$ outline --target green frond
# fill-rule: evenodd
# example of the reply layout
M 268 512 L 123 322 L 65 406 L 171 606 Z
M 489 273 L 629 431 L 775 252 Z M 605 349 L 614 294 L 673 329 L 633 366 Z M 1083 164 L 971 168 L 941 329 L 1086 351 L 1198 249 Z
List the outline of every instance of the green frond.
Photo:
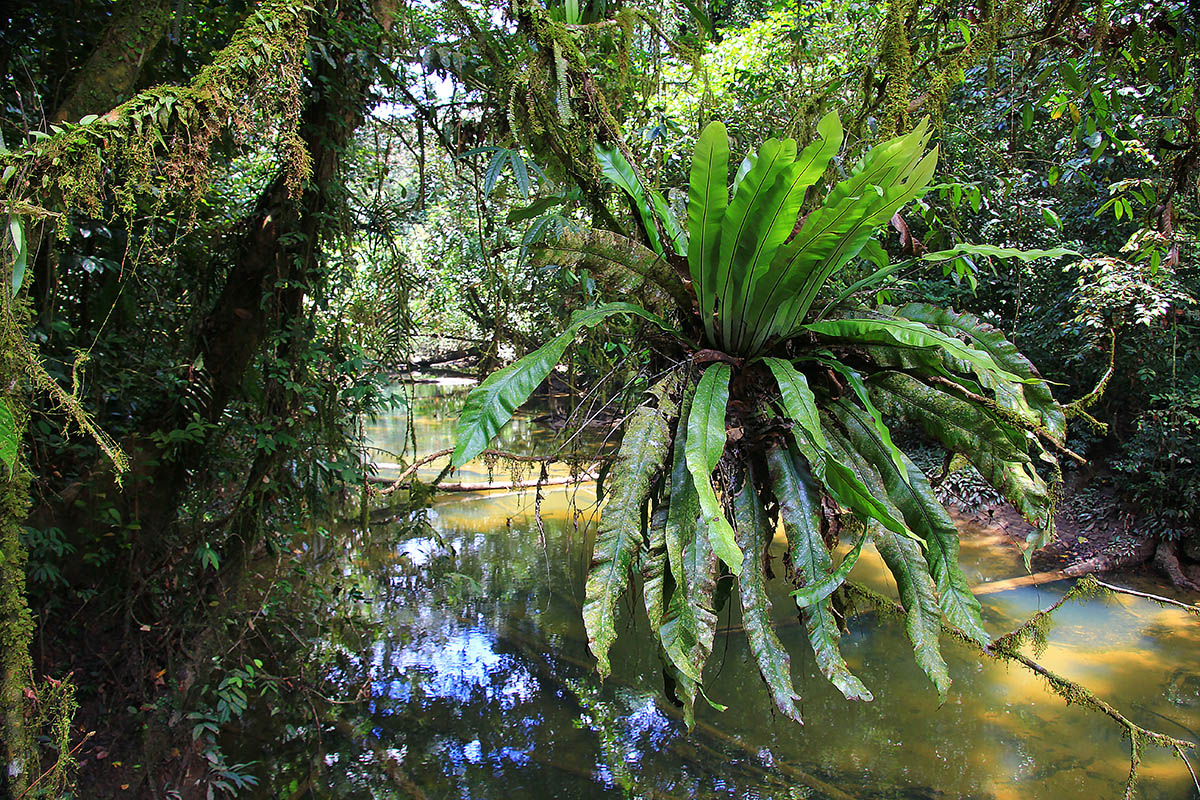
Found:
M 789 657 L 772 626 L 770 618 L 771 606 L 766 586 L 765 558 L 771 535 L 755 485 L 753 467 L 748 462 L 742 488 L 734 495 L 732 503 L 737 541 L 744 554 L 744 561 L 738 581 L 744 625 L 750 646 L 763 680 L 769 688 L 776 706 L 785 716 L 803 723 L 796 702 L 799 698 L 793 687 Z
M 678 274 L 663 258 L 631 238 L 614 232 L 592 229 L 580 233 L 566 232 L 555 242 L 539 249 L 535 258 L 535 265 L 556 264 L 573 270 L 583 266 L 591 271 L 598 284 L 616 296 L 637 296 L 644 307 L 665 313 L 689 309 L 692 305 L 692 298 Z
M 941 612 L 934 583 L 920 545 L 912 539 L 881 528 L 875 540 L 875 546 L 895 580 L 906 615 L 906 632 L 913 647 L 915 660 L 934 685 L 943 702 L 952 682 L 940 649 Z M 826 433 L 832 449 L 849 462 L 859 479 L 897 515 L 902 514 L 890 500 L 882 479 L 875 467 L 831 424 L 827 424 Z
M 939 603 L 948 622 L 974 641 L 986 645 L 990 639 L 983 624 L 980 605 L 970 590 L 958 562 L 959 544 L 958 532 L 951 518 L 936 498 L 924 474 L 903 454 L 900 469 L 894 461 L 895 452 L 879 433 L 869 414 L 843 398 L 832 406 L 832 413 L 841 424 L 855 450 L 877 471 L 888 497 L 901 513 L 907 526 L 920 536 L 925 544 L 925 559 L 937 586 Z
M 1053 537 L 1057 492 L 1037 473 L 1027 452 L 1015 446 L 1003 423 L 982 406 L 925 384 L 910 376 L 896 372 L 884 372 L 871 377 L 868 383 L 873 399 L 883 413 L 912 421 L 930 438 L 951 451 L 961 453 L 977 468 L 982 476 L 1035 527 L 1037 535 L 1029 544 L 1040 547 Z
M 713 341 L 716 288 L 716 266 L 719 256 L 722 225 L 728 203 L 727 180 L 728 176 L 729 143 L 725 125 L 713 121 L 702 132 L 695 147 L 690 174 L 688 200 L 688 263 L 704 326 L 709 340 Z
M 897 310 L 897 315 L 941 330 L 952 335 L 965 337 L 972 347 L 988 354 L 995 363 L 1005 370 L 1021 379 L 1020 384 L 1004 380 L 993 374 L 979 376 L 983 385 L 994 392 L 996 403 L 1043 427 L 1055 437 L 1062 438 L 1067 430 L 1064 409 L 1054 400 L 1049 386 L 1029 360 L 996 328 L 984 322 L 972 314 L 954 311 L 923 303 L 910 303 Z
M 616 314 L 631 314 L 653 322 L 669 332 L 679 335 L 673 327 L 660 318 L 636 305 L 620 302 L 574 312 L 566 330 L 545 345 L 509 366 L 492 374 L 468 394 L 456 428 L 456 445 L 451 464 L 459 468 L 483 452 L 518 408 L 548 376 L 580 330 L 594 325 Z
M 671 398 L 679 383 L 679 376 L 673 373 L 659 382 L 651 391 L 656 405 L 643 405 L 636 409 L 627 424 L 603 508 L 586 585 L 583 615 L 589 646 L 597 661 L 597 668 L 603 677 L 610 673 L 608 652 L 617 635 L 615 618 L 617 602 L 628 586 L 632 562 L 642 545 L 646 503 L 670 451 L 672 425 L 678 414 L 678 404 Z
M 660 641 L 671 662 L 694 687 L 701 685 L 703 668 L 712 649 L 717 621 L 713 599 L 718 575 L 719 561 L 711 546 L 685 456 L 687 433 L 686 419 L 690 411 L 691 394 L 685 390 L 675 436 L 669 505 L 665 531 L 665 540 L 670 571 L 676 583 L 664 614 L 660 631 Z M 691 708 L 686 696 L 683 702 Z
M 821 536 L 822 515 L 820 489 L 811 474 L 794 460 L 788 448 L 776 446 L 769 448 L 766 458 L 770 474 L 772 490 L 779 503 L 779 512 L 788 540 L 788 552 L 796 583 L 801 587 L 812 586 L 829 578 L 834 572 L 832 558 Z M 847 699 L 871 701 L 872 695 L 857 677 L 853 675 L 840 652 L 839 643 L 841 631 L 833 610 L 832 600 L 827 596 L 800 609 L 817 665 L 821 672 Z
M 726 429 L 725 422 L 731 372 L 729 364 L 715 363 L 708 367 L 696 388 L 687 423 L 688 429 L 685 451 L 687 466 L 693 480 L 703 518 L 716 554 L 736 576 L 741 571 L 743 555 L 736 543 L 733 529 L 726 519 L 712 484 L 712 473 L 723 455 L 726 442 Z

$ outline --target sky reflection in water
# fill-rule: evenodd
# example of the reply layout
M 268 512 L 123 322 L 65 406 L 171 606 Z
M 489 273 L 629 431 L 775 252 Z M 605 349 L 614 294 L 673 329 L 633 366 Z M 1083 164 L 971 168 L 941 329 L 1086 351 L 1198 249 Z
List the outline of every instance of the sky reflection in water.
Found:
M 741 633 L 718 639 L 706 676 L 710 697 L 729 708 L 722 714 L 698 702 L 699 729 L 690 737 L 663 694 L 661 668 L 643 617 L 624 610 L 611 678 L 602 685 L 591 670 L 580 617 L 591 495 L 548 489 L 543 504 L 545 540 L 532 519 L 533 495 L 449 496 L 438 501 L 432 529 L 396 543 L 374 530 L 350 556 L 342 576 L 361 587 L 371 622 L 361 658 L 350 657 L 340 680 L 345 686 L 368 684 L 370 700 L 346 712 L 358 716 L 372 743 L 359 736 L 329 741 L 341 764 L 371 762 L 388 752 L 428 798 L 746 797 L 773 798 L 1098 798 L 1118 796 L 1128 768 L 1127 743 L 1106 719 L 1058 700 L 1033 676 L 1016 667 L 982 661 L 954 643 L 943 643 L 955 683 L 944 706 L 915 664 L 900 627 L 859 616 L 843 641 L 846 658 L 878 698 L 872 704 L 849 704 L 818 675 L 781 579 L 774 581 L 772 601 L 781 639 L 789 651 L 806 726 L 799 727 L 775 715 Z M 1132 598 L 1076 603 L 1063 608 L 1041 663 L 1086 684 L 1142 724 L 1188 739 L 1200 728 L 1200 621 Z M 988 630 L 1000 634 L 1061 595 L 1063 584 L 983 596 Z M 977 529 L 964 542 L 962 561 L 969 577 L 997 580 L 1022 574 L 1018 556 Z M 1195 791 L 1180 760 L 1152 749 L 1143 761 L 1143 798 L 1187 798 Z M 453 409 L 429 413 L 438 400 L 427 400 L 418 420 L 426 452 L 449 446 Z M 338 797 L 403 797 L 385 777 L 367 770 L 330 791 Z M 529 446 L 549 436 L 522 418 L 506 433 L 506 447 Z M 877 557 L 865 552 L 853 576 L 881 588 L 891 585 Z M 377 446 L 400 446 L 404 419 L 384 420 L 371 431 Z M 720 626 L 740 624 L 736 607 L 720 614 Z M 487 466 L 474 464 L 466 481 L 487 478 Z

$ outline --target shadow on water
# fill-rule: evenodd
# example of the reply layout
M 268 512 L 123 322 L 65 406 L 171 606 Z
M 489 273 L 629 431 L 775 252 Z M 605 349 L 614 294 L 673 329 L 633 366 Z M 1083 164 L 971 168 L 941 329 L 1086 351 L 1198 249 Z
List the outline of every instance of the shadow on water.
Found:
M 740 632 L 719 638 L 705 678 L 711 698 L 729 709 L 698 708 L 698 728 L 690 735 L 662 692 L 662 672 L 644 617 L 625 606 L 620 638 L 613 652 L 613 677 L 601 684 L 591 667 L 580 611 L 595 499 L 587 489 L 546 490 L 540 529 L 533 516 L 534 493 L 444 496 L 426 514 L 314 544 L 308 556 L 327 601 L 303 639 L 316 647 L 310 657 L 329 665 L 324 699 L 254 708 L 232 749 L 260 763 L 262 797 L 590 798 L 595 797 L 698 798 L 1097 798 L 1118 796 L 1128 769 L 1127 741 L 1104 718 L 1064 704 L 1030 674 L 945 644 L 955 683 L 944 706 L 918 669 L 900 628 L 866 616 L 852 619 L 843 652 L 878 699 L 870 704 L 849 704 L 817 674 L 801 627 L 791 625 L 786 585 L 775 580 L 773 600 L 781 638 L 793 656 L 793 672 L 806 724 L 803 728 L 775 715 Z M 1061 611 L 1042 663 L 1080 681 L 1129 711 L 1136 722 L 1186 738 L 1200 730 L 1200 624 L 1178 611 L 1125 597 L 1070 604 Z M 962 556 L 967 575 L 978 582 L 1021 575 L 1019 557 L 984 531 L 968 531 Z M 983 597 L 988 628 L 998 633 L 1055 601 L 1065 588 L 1060 584 L 999 593 Z M 1182 762 L 1167 753 L 1150 751 L 1143 762 L 1142 797 L 1184 798 L 1195 792 Z M 454 413 L 429 411 L 429 401 L 419 410 L 423 453 L 449 446 Z M 554 436 L 523 419 L 509 430 L 505 448 L 547 448 Z M 877 558 L 863 554 L 855 577 L 886 591 L 889 582 Z M 406 422 L 396 418 L 371 431 L 380 447 L 393 447 Z M 737 608 L 725 609 L 720 625 L 738 627 Z

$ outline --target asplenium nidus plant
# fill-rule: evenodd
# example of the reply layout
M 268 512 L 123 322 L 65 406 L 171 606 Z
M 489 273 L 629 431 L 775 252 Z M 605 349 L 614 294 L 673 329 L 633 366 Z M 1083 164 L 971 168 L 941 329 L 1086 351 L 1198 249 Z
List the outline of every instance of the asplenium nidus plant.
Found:
M 924 475 L 894 443 L 885 419 L 904 419 L 952 452 L 961 453 L 1035 525 L 1038 542 L 1051 535 L 1055 487 L 1038 472 L 1057 475 L 1056 457 L 1041 443 L 1062 444 L 1065 416 L 1036 370 L 1001 333 L 975 317 L 923 304 L 870 308 L 855 300 L 856 292 L 893 270 L 890 266 L 838 292 L 830 289 L 832 280 L 896 212 L 926 189 L 935 169 L 936 150 L 926 153 L 927 125 L 875 147 L 796 225 L 803 203 L 843 143 L 839 120 L 832 114 L 820 121 L 817 140 L 799 151 L 794 141 L 770 139 L 740 165 L 730 182 L 728 137 L 721 123 L 709 124 L 698 140 L 691 168 L 686 224 L 678 224 L 663 196 L 642 186 L 627 162 L 614 151 L 597 152 L 606 175 L 627 193 L 649 248 L 624 235 L 596 230 L 564 237 L 543 256 L 560 264 L 586 266 L 606 283 L 636 294 L 644 303 L 613 303 L 576 312 L 565 331 L 542 348 L 492 375 L 470 393 L 460 419 L 454 466 L 477 456 L 553 368 L 578 331 L 618 314 L 642 316 L 669 333 L 679 351 L 628 420 L 607 488 L 582 610 L 590 645 L 602 675 L 610 671 L 608 652 L 616 637 L 616 609 L 636 564 L 640 569 L 646 613 L 689 719 L 716 631 L 715 587 L 723 573 L 735 576 L 750 647 L 779 711 L 799 721 L 788 656 L 770 624 L 765 566 L 767 546 L 781 521 L 787 540 L 786 565 L 818 667 L 850 699 L 872 698 L 841 656 L 832 597 L 870 539 L 897 582 L 916 659 L 943 696 L 951 682 L 938 645 L 942 620 L 980 644 L 989 640 L 976 602 L 959 567 L 957 530 Z M 935 260 L 971 253 L 1028 258 L 1063 254 L 962 245 L 924 258 Z M 833 553 L 841 530 L 856 540 L 836 568 Z M 864 525 L 842 526 L 851 514 Z

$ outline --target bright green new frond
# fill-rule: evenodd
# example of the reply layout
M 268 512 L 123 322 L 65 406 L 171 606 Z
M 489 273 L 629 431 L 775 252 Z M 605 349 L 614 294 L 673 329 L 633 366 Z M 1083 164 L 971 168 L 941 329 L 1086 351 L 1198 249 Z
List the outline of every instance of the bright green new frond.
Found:
M 709 339 L 713 341 L 716 288 L 716 266 L 719 256 L 722 225 L 728 203 L 727 182 L 728 176 L 729 143 L 725 125 L 713 121 L 703 131 L 697 141 L 691 167 L 688 197 L 688 263 L 704 326 Z
M 687 466 L 693 480 L 703 517 L 714 551 L 735 575 L 741 572 L 743 555 L 736 543 L 733 529 L 726 519 L 712 484 L 712 473 L 723 455 L 726 442 L 725 416 L 729 393 L 730 367 L 723 363 L 715 363 L 706 370 L 695 391 L 687 423 L 688 428 L 685 452 Z

